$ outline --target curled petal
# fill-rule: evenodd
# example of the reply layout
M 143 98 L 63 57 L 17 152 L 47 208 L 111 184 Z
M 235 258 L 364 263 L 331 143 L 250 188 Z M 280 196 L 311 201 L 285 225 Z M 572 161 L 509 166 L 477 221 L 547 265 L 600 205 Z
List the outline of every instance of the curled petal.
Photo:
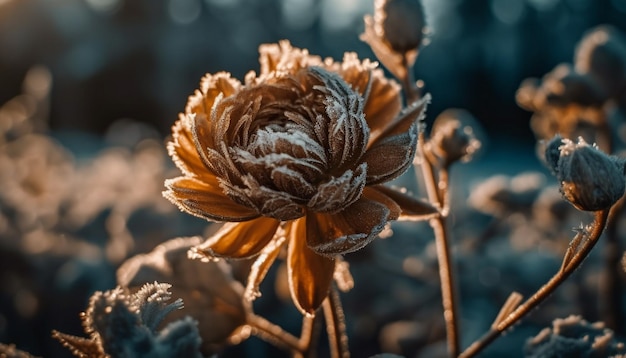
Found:
M 321 256 L 312 250 L 307 245 L 309 230 L 308 218 L 302 218 L 291 222 L 287 225 L 286 229 L 289 239 L 288 256 L 287 260 L 289 285 L 293 301 L 298 309 L 304 314 L 309 315 L 313 315 L 317 309 L 328 295 L 334 272 L 335 264 L 335 260 L 329 257 Z
M 219 95 L 226 97 L 233 95 L 241 88 L 241 83 L 236 79 L 231 77 L 230 73 L 226 72 L 219 72 L 215 74 L 206 74 L 202 79 L 200 83 L 200 90 L 190 97 L 186 106 L 186 113 L 209 114 L 212 109 L 216 99 Z
M 259 213 L 255 210 L 237 203 L 224 194 L 215 177 L 210 181 L 201 181 L 195 178 L 179 177 L 165 181 L 167 190 L 163 192 L 163 196 L 175 204 L 182 210 L 196 216 L 213 221 L 245 221 L 258 217 Z
M 193 123 L 193 119 L 189 116 L 180 114 L 178 119 L 172 128 L 172 140 L 167 143 L 168 152 L 171 157 L 178 168 L 187 176 L 202 176 L 208 170 L 202 161 L 197 150 L 194 142 L 192 129 Z
M 394 201 L 401 209 L 401 213 L 398 219 L 401 220 L 412 221 L 427 220 L 439 214 L 439 210 L 427 201 L 418 199 L 412 196 L 395 189 L 380 185 L 376 185 L 368 188 L 379 192 L 385 195 Z
M 282 230 L 279 230 L 269 244 L 264 247 L 259 256 L 258 256 L 250 269 L 250 273 L 247 280 L 247 284 L 245 289 L 244 296 L 247 300 L 251 301 L 261 296 L 259 288 L 262 281 L 265 277 L 271 266 L 280 253 L 282 245 L 286 241 L 286 237 L 282 234 Z
M 306 49 L 293 48 L 288 40 L 283 40 L 276 44 L 262 44 L 259 48 L 260 56 L 259 61 L 261 66 L 260 73 L 261 76 L 266 76 L 274 72 L 283 72 L 296 73 L 299 69 L 317 65 L 321 63 L 321 57 L 310 55 Z
M 368 184 L 376 184 L 388 181 L 397 177 L 406 171 L 412 163 L 415 155 L 418 137 L 418 126 L 414 122 L 408 131 L 398 134 L 390 136 L 386 136 L 376 141 L 367 151 L 364 157 L 364 161 L 368 164 L 367 179 Z
M 388 220 L 390 213 L 390 209 L 382 203 L 366 198 L 362 196 L 359 200 L 339 213 L 331 214 L 307 212 L 307 243 L 309 247 L 319 254 L 329 256 L 348 253 L 361 249 L 373 240 L 383 229 Z
M 254 256 L 260 253 L 262 249 L 268 245 L 274 236 L 279 226 L 280 222 L 271 218 L 261 217 L 254 220 L 238 223 L 226 223 L 211 237 L 201 244 L 191 249 L 194 257 L 199 257 L 214 258 L 218 257 L 233 258 L 246 258 Z

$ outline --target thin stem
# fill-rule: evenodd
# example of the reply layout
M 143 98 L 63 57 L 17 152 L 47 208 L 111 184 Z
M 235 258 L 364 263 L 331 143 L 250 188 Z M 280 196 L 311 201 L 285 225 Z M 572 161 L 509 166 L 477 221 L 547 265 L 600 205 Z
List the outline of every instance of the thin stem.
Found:
M 623 314 L 623 310 L 621 305 L 622 299 L 622 285 L 619 273 L 621 270 L 621 257 L 622 249 L 618 238 L 617 227 L 618 222 L 617 217 L 624 211 L 624 196 L 612 208 L 609 215 L 609 221 L 606 228 L 605 265 L 606 274 L 605 277 L 605 302 L 603 316 L 603 320 L 606 324 L 608 328 L 612 329 L 616 334 L 620 335 L 624 333 L 624 324 L 620 318 Z
M 589 237 L 582 243 L 580 248 L 574 255 L 567 264 L 563 265 L 562 269 L 557 272 L 553 277 L 507 317 L 490 330 L 466 349 L 460 356 L 464 358 L 473 357 L 481 351 L 496 339 L 506 330 L 523 318 L 558 288 L 576 269 L 588 255 L 600 237 L 606 224 L 609 210 L 603 210 L 595 213 L 595 218 L 592 230 L 589 234 Z
M 441 214 L 429 222 L 435 234 L 436 246 L 442 295 L 442 303 L 446 328 L 447 340 L 449 354 L 454 357 L 458 356 L 460 349 L 460 341 L 459 332 L 456 287 L 454 279 L 452 259 L 451 257 L 448 231 L 446 225 L 446 220 L 447 210 L 442 210 Z M 423 133 L 420 133 L 419 141 L 420 149 L 423 159 L 421 166 L 429 199 L 433 204 L 442 208 L 443 205 L 447 205 L 448 187 L 448 181 L 447 170 L 441 170 L 439 181 L 436 179 L 432 164 L 425 156 L 424 144 L 425 140 Z
M 262 317 L 252 313 L 249 313 L 247 319 L 247 325 L 251 327 L 253 334 L 266 341 L 276 346 L 293 352 L 294 354 L 303 352 L 304 350 L 299 339 L 285 331 L 279 326 L 272 323 Z
M 299 345 L 301 349 L 299 352 L 293 354 L 293 358 L 302 358 L 315 356 L 312 350 L 314 345 L 312 344 L 314 341 L 314 332 L 315 334 L 314 325 L 315 317 L 308 316 L 304 316 L 303 319 L 300 338 L 299 341 Z
M 421 97 L 420 91 L 415 84 L 413 72 L 413 67 L 408 65 L 408 59 L 404 55 L 402 59 L 402 64 L 405 69 L 405 76 L 401 80 L 403 88 L 406 98 L 407 104 L 411 104 L 417 100 Z
M 338 293 L 336 288 L 332 287 L 327 298 L 323 303 L 323 309 L 325 316 L 327 332 L 328 335 L 332 358 L 348 358 L 350 355 L 348 347 L 348 338 L 346 332 L 345 318 Z

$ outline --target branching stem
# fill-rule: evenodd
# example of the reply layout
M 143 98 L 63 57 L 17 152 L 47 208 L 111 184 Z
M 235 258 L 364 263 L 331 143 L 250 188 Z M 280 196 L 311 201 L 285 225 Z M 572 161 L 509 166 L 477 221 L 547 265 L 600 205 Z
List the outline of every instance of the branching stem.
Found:
M 449 203 L 448 202 L 448 180 L 447 169 L 442 169 L 438 179 L 435 174 L 432 162 L 425 157 L 425 138 L 422 131 L 418 140 L 422 157 L 421 167 L 425 182 L 426 188 L 430 202 L 437 206 L 441 209 L 441 214 L 430 220 L 430 224 L 433 229 L 435 236 L 440 280 L 442 295 L 442 301 L 447 338 L 448 350 L 450 355 L 454 357 L 458 356 L 460 349 L 460 343 L 459 331 L 456 287 L 454 279 L 454 270 L 450 250 L 449 235 L 446 223 Z
M 505 318 L 495 325 L 485 334 L 466 349 L 459 357 L 467 358 L 475 356 L 496 339 L 506 330 L 526 316 L 531 311 L 547 298 L 551 294 L 579 267 L 582 262 L 588 255 L 600 237 L 607 222 L 609 209 L 595 212 L 595 219 L 591 231 L 586 239 L 580 244 L 580 248 L 558 272 L 544 285 L 540 288 L 520 306 L 519 306 Z

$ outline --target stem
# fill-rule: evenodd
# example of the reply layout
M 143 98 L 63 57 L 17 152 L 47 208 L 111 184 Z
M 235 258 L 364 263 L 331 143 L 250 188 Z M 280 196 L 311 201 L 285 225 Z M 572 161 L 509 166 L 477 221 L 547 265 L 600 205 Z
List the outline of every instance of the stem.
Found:
M 332 358 L 348 358 L 350 355 L 348 347 L 348 338 L 346 332 L 345 318 L 338 293 L 335 287 L 332 287 L 327 298 L 323 303 L 323 309 L 325 316 L 327 331 Z
M 253 334 L 266 341 L 278 347 L 291 351 L 295 354 L 304 352 L 304 349 L 300 340 L 282 329 L 281 327 L 270 322 L 264 318 L 255 314 L 249 313 L 247 319 L 247 325 L 251 327 Z
M 595 218 L 592 230 L 589 234 L 589 237 L 581 244 L 580 248 L 574 255 L 569 262 L 562 267 L 550 280 L 535 292 L 532 296 L 500 322 L 492 327 L 489 331 L 467 348 L 460 356 L 464 358 L 473 357 L 481 351 L 501 335 L 507 329 L 519 321 L 542 302 L 560 286 L 576 269 L 588 255 L 600 237 L 606 225 L 609 209 L 595 212 Z
M 308 316 L 304 316 L 303 319 L 300 338 L 299 343 L 301 350 L 293 354 L 293 358 L 300 358 L 316 356 L 313 352 L 314 332 L 315 334 L 314 325 L 315 317 Z
M 431 203 L 442 208 L 441 214 L 429 221 L 435 235 L 440 280 L 442 295 L 442 302 L 449 354 L 454 357 L 458 356 L 460 349 L 460 342 L 457 308 L 455 284 L 454 280 L 452 258 L 451 257 L 448 231 L 446 225 L 446 220 L 448 209 L 448 179 L 447 170 L 441 170 L 439 182 L 437 181 L 432 164 L 425 156 L 424 146 L 425 142 L 424 134 L 420 132 L 420 137 L 418 140 L 423 159 L 421 164 L 428 196 Z
M 420 91 L 415 84 L 413 72 L 413 67 L 409 65 L 406 56 L 402 56 L 402 64 L 405 69 L 405 76 L 401 80 L 403 88 L 406 98 L 407 104 L 410 104 L 417 100 L 421 97 Z
M 617 227 L 618 222 L 617 217 L 624 211 L 624 197 L 614 205 L 609 214 L 609 221 L 606 228 L 605 267 L 606 272 L 605 279 L 605 308 L 603 314 L 603 320 L 606 324 L 608 328 L 610 328 L 618 335 L 624 334 L 624 324 L 620 318 L 623 315 L 621 303 L 622 299 L 622 288 L 621 279 L 619 273 L 621 269 L 621 257 L 622 249 L 618 238 Z

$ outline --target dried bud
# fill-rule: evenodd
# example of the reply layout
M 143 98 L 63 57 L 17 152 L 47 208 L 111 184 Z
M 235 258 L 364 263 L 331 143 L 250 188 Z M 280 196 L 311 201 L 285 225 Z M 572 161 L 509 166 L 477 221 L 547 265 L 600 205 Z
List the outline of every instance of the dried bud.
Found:
M 414 50 L 420 46 L 423 38 L 423 29 L 425 25 L 425 18 L 422 4 L 417 0 L 382 0 L 375 3 L 376 9 L 374 17 L 375 24 L 378 34 L 383 37 L 392 49 L 400 53 L 405 53 Z
M 595 211 L 609 208 L 623 196 L 626 185 L 624 177 L 624 162 L 614 157 L 607 155 L 594 146 L 588 144 L 580 137 L 577 144 L 567 139 L 562 139 L 559 148 L 559 156 L 556 167 L 553 165 L 555 158 L 554 148 L 558 143 L 553 140 L 548 146 L 546 157 L 548 162 L 552 164 L 561 185 L 560 189 L 563 196 L 580 210 L 589 211 Z
M 608 95 L 612 97 L 618 95 L 624 88 L 624 82 L 626 79 L 626 43 L 618 30 L 610 26 L 599 26 L 586 33 L 576 49 L 575 66 L 578 72 L 588 74 L 593 77 L 606 93 Z
M 596 107 L 601 106 L 606 99 L 606 96 L 602 90 L 589 75 L 576 72 L 572 69 L 570 65 L 563 64 L 558 66 L 544 77 L 541 87 L 537 93 L 535 100 L 535 106 L 540 109 L 544 104 L 559 107 L 563 107 L 572 104 L 577 104 L 584 107 Z
M 472 154 L 481 147 L 481 143 L 475 137 L 472 127 L 466 124 L 468 122 L 475 122 L 472 115 L 463 110 L 453 109 L 449 109 L 440 114 L 434 122 L 428 147 L 432 154 L 441 161 L 442 165 L 446 167 L 459 160 L 466 161 L 470 159 Z
M 420 0 L 375 0 L 375 12 L 373 17 L 369 15 L 365 17 L 365 32 L 361 35 L 361 39 L 369 44 L 376 56 L 383 65 L 398 78 L 405 78 L 407 67 L 412 66 L 417 56 L 419 47 L 422 43 L 425 31 L 425 16 Z

